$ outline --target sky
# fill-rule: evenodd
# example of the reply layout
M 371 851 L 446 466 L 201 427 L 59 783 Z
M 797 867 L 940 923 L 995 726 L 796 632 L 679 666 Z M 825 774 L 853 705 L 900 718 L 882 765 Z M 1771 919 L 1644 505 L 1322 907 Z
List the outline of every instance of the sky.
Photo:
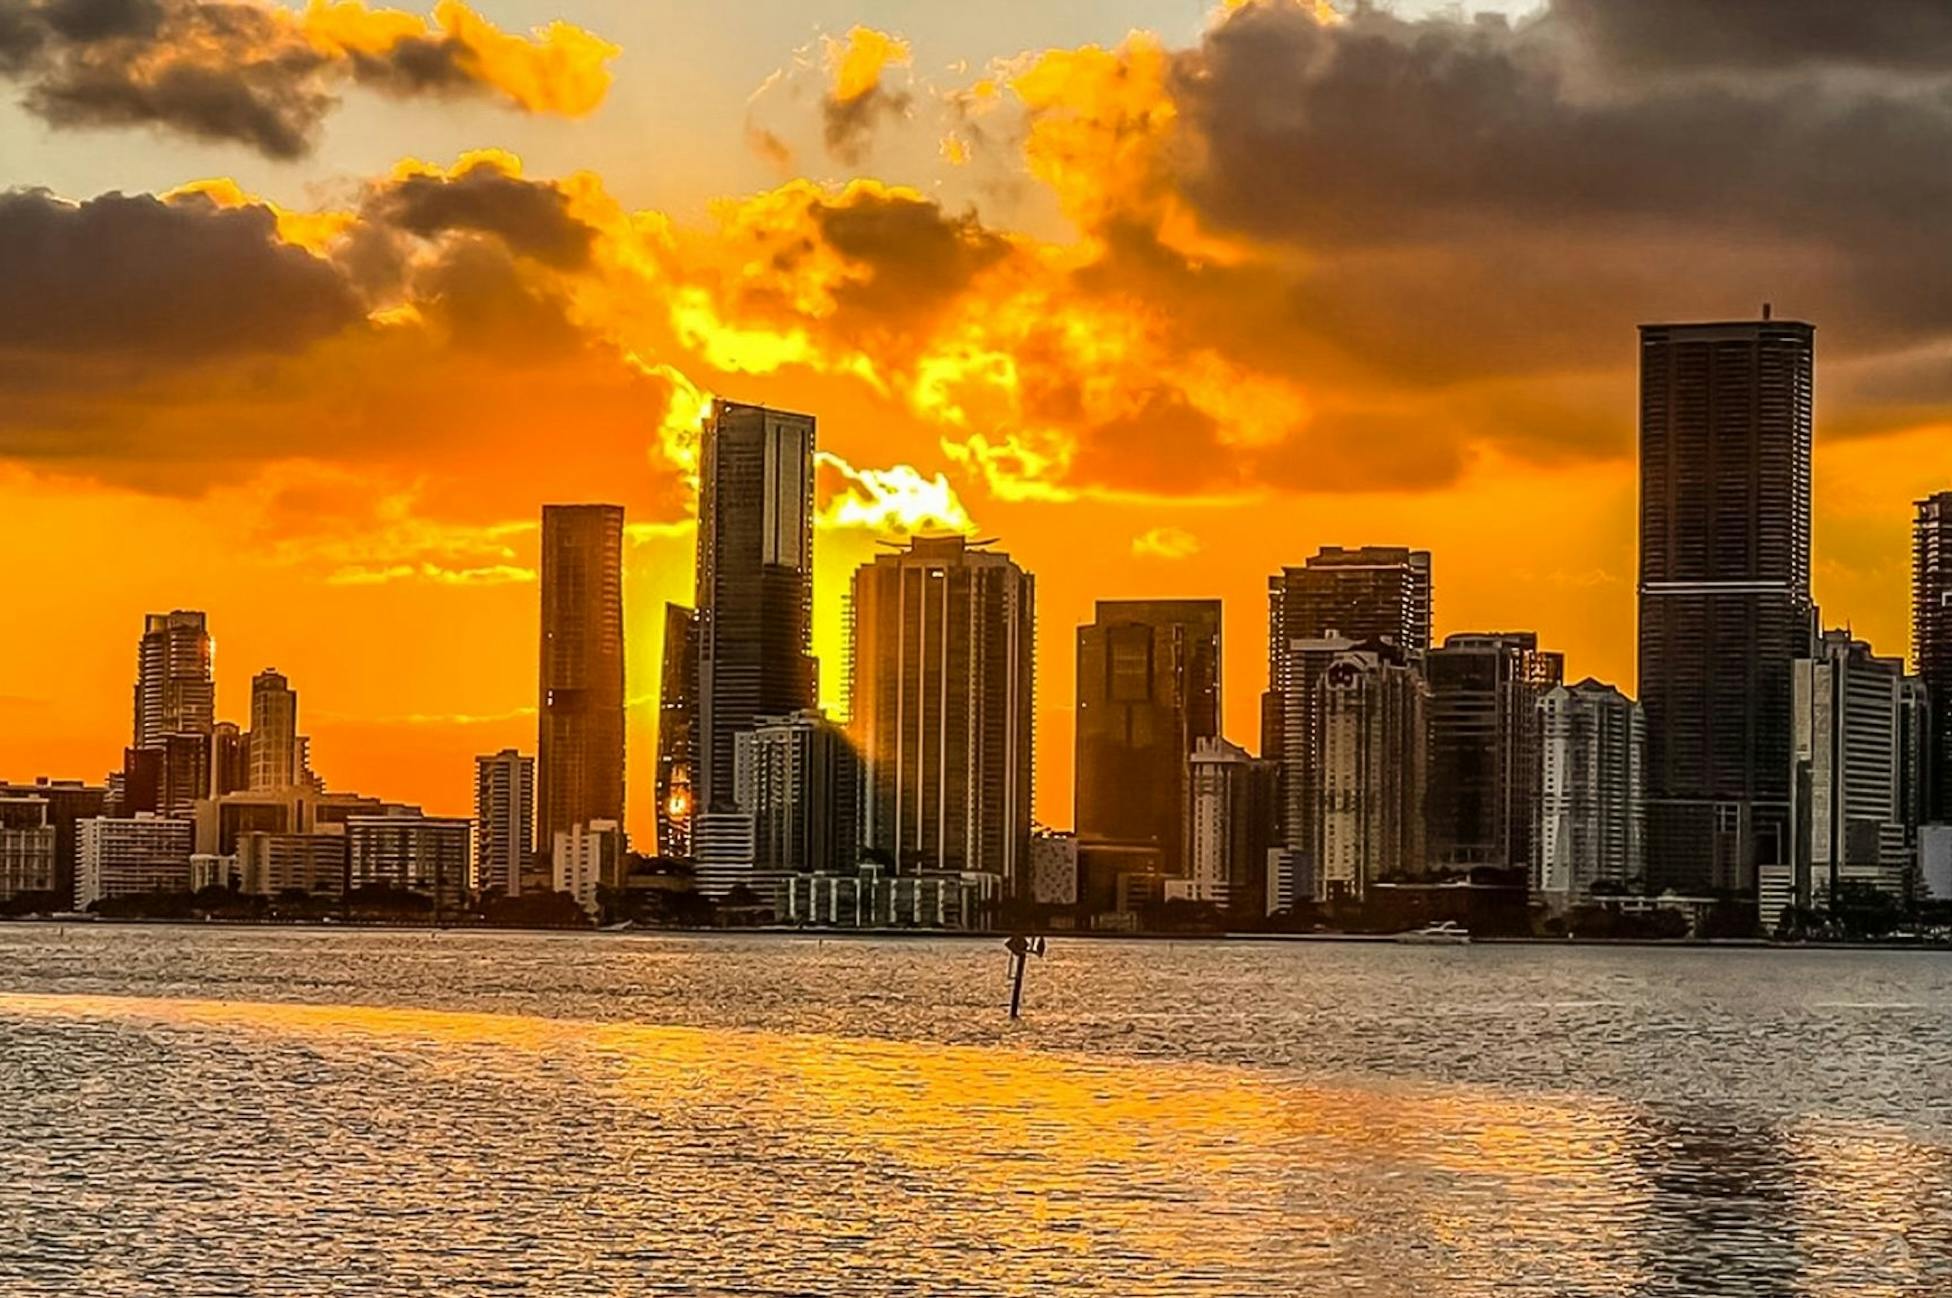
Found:
M 1909 502 L 1952 481 L 1952 262 L 1942 249 L 1952 170 L 1952 11 L 1937 0 L 1701 5 L 1689 0 L 1553 0 L 1543 5 L 997 0 L 979 5 L 730 0 L 717 4 L 485 1 L 395 11 L 351 1 L 0 0 L 0 546 L 8 573 L 0 648 L 0 777 L 103 777 L 128 739 L 136 644 L 144 612 L 204 608 L 216 637 L 219 715 L 246 721 L 250 675 L 273 665 L 291 678 L 327 784 L 467 814 L 475 753 L 535 745 L 537 517 L 545 501 L 612 500 L 628 508 L 629 828 L 649 840 L 662 604 L 690 601 L 697 414 L 712 395 L 814 412 L 820 424 L 815 637 L 830 705 L 842 679 L 841 603 L 850 573 L 886 537 L 943 527 L 993 537 L 1037 578 L 1037 817 L 1070 825 L 1074 634 L 1097 598 L 1224 598 L 1226 730 L 1252 747 L 1266 674 L 1266 576 L 1328 544 L 1408 544 L 1434 551 L 1436 632 L 1533 629 L 1581 675 L 1633 685 L 1636 323 L 1754 317 L 1763 302 L 1818 327 L 1815 588 L 1825 618 L 1894 655 L 1907 651 Z

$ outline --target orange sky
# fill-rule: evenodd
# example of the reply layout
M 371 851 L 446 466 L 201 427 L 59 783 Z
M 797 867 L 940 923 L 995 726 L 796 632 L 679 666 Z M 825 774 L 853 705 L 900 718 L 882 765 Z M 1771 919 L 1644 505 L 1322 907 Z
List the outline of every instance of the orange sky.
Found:
M 127 740 L 135 642 L 145 611 L 206 608 L 218 643 L 219 714 L 242 719 L 252 672 L 286 671 L 328 784 L 466 812 L 475 753 L 534 744 L 536 517 L 545 500 L 621 500 L 630 512 L 631 830 L 648 838 L 661 604 L 691 595 L 690 475 L 698 409 L 710 393 L 815 412 L 824 452 L 815 637 L 830 695 L 841 681 L 840 600 L 851 568 L 904 526 L 959 526 L 994 536 L 1039 579 L 1038 816 L 1069 825 L 1073 633 L 1096 597 L 1223 596 L 1227 729 L 1251 746 L 1265 673 L 1265 576 L 1325 543 L 1421 545 L 1435 551 L 1437 631 L 1536 628 L 1574 673 L 1633 683 L 1633 326 L 1642 319 L 1750 316 L 1762 300 L 1819 326 L 1815 589 L 1826 616 L 1893 654 L 1906 648 L 1910 500 L 1952 484 L 1945 267 L 1905 219 L 1934 196 L 1906 142 L 1952 121 L 1877 131 L 1822 112 L 1811 61 L 1847 61 L 1859 102 L 1898 82 L 1896 50 L 1754 52 L 1706 29 L 1682 52 L 1609 0 L 1563 0 L 1545 16 L 1506 24 L 1374 15 L 1343 23 L 1287 0 L 1233 6 L 1194 30 L 1109 36 L 1049 48 L 934 18 L 740 38 L 773 72 L 725 82 L 713 112 L 685 123 L 656 186 L 617 159 L 651 67 L 623 9 L 590 3 L 550 30 L 533 3 L 406 13 L 266 7 L 263 28 L 214 53 L 196 0 L 170 0 L 158 31 L 36 44 L 0 134 L 71 181 L 1 167 L 0 317 L 0 544 L 12 561 L 0 658 L 0 776 L 103 776 Z M 164 70 L 188 64 L 213 77 L 260 65 L 235 119 L 171 103 Z M 1750 144 L 1715 139 L 1733 95 Z M 77 71 L 107 66 L 130 82 L 111 97 Z M 745 160 L 739 189 L 713 190 L 728 150 Z M 1952 71 L 1913 49 L 1904 84 Z

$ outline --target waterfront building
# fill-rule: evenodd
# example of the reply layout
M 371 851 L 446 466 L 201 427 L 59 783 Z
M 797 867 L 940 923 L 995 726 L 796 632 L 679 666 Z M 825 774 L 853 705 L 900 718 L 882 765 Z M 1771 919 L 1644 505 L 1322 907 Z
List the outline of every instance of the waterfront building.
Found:
M 1034 832 L 1030 842 L 1029 855 L 1032 903 L 1045 906 L 1072 907 L 1079 901 L 1079 848 L 1076 834 L 1043 830 Z
M 510 747 L 493 754 L 476 756 L 475 807 L 476 838 L 472 889 L 478 893 L 498 892 L 507 896 L 520 895 L 523 873 L 533 856 L 535 760 Z
M 697 759 L 697 722 L 698 640 L 696 615 L 692 609 L 674 604 L 666 604 L 663 643 L 656 782 L 657 853 L 669 859 L 685 859 L 693 856 L 692 819 L 695 803 L 695 774 Z
M 1765 932 L 1774 931 L 1782 915 L 1778 901 L 1805 909 L 1828 909 L 1841 887 L 1855 883 L 1904 901 L 1911 869 L 1911 839 L 1903 819 L 1901 739 L 1905 676 L 1901 660 L 1877 656 L 1869 644 L 1833 629 L 1819 636 L 1811 656 L 1795 661 L 1792 671 L 1794 781 L 1791 785 L 1796 835 L 1793 863 L 1763 868 L 1761 922 Z
M 902 869 L 989 873 L 998 877 L 1003 895 L 1014 900 L 1026 886 L 1030 835 L 1034 669 L 1034 581 L 1006 554 L 954 535 L 919 537 L 857 569 L 853 585 L 849 680 L 852 730 L 867 767 L 863 840 Z
M 1427 686 L 1404 652 L 1388 642 L 1370 641 L 1334 656 L 1316 685 L 1320 740 L 1317 794 L 1311 818 L 1315 828 L 1313 894 L 1317 902 L 1361 902 L 1374 882 L 1424 873 Z
M 860 762 L 846 731 L 813 709 L 781 717 L 762 717 L 735 737 L 734 785 L 736 809 L 753 820 L 751 865 L 761 871 L 837 872 L 850 870 L 859 862 L 861 851 L 858 809 L 861 787 Z
M 278 834 L 305 834 L 342 828 L 352 816 L 419 815 L 420 808 L 346 792 L 328 792 L 310 784 L 285 789 L 241 791 L 197 802 L 195 809 L 195 849 L 198 854 L 236 855 L 239 836 L 251 832 Z
M 78 858 L 78 822 L 105 814 L 108 792 L 106 785 L 90 785 L 78 780 L 64 780 L 41 776 L 31 781 L 11 782 L 0 781 L 0 799 L 36 799 L 45 804 L 47 821 L 55 830 L 55 873 L 52 890 L 65 900 L 74 897 Z
M 1426 806 L 1428 859 L 1432 869 L 1466 871 L 1476 866 L 1530 871 L 1541 758 L 1541 698 L 1563 680 L 1563 655 L 1538 649 L 1535 633 L 1453 634 L 1426 656 L 1425 670 L 1429 688 L 1429 749 Z
M 1810 549 L 1813 329 L 1806 323 L 1769 319 L 1762 321 L 1643 325 L 1640 330 L 1640 459 L 1639 692 L 1647 726 L 1647 887 L 1656 892 L 1754 897 L 1762 866 L 1789 867 L 1794 859 L 1791 663 L 1809 653 L 1813 631 Z
M 535 842 L 552 843 L 555 832 L 595 820 L 623 821 L 625 804 L 625 651 L 622 566 L 624 509 L 616 504 L 545 505 L 542 517 L 540 592 L 541 600 Z
M 1207 901 L 1246 917 L 1257 918 L 1267 911 L 1269 853 L 1276 845 L 1274 835 L 1279 766 L 1275 761 L 1255 759 L 1248 751 L 1216 735 L 1198 740 L 1188 761 L 1187 888 L 1177 894 L 1169 882 L 1167 896 L 1184 895 L 1188 900 Z
M 993 927 L 1001 884 L 995 873 L 926 870 L 898 872 L 880 864 L 864 863 L 855 869 L 830 873 L 799 873 L 786 876 L 781 889 L 786 922 L 816 927 L 847 928 L 926 928 L 971 931 Z
M 250 738 L 248 752 L 250 788 L 256 790 L 288 788 L 299 782 L 297 695 L 281 672 L 269 668 L 255 675 L 252 682 Z
M 78 822 L 78 858 L 74 908 L 85 911 L 101 900 L 160 892 L 189 891 L 193 828 L 188 821 L 144 813 L 126 817 L 96 817 Z
M 342 826 L 326 832 L 278 834 L 256 831 L 238 835 L 234 858 L 215 857 L 210 859 L 234 861 L 241 891 L 274 898 L 287 893 L 300 892 L 316 897 L 338 898 L 345 892 L 349 870 L 349 839 Z
M 1556 911 L 1591 900 L 1598 890 L 1610 894 L 1641 888 L 1645 871 L 1644 848 L 1645 821 L 1644 784 L 1645 723 L 1641 707 L 1615 687 L 1589 677 L 1572 686 L 1556 685 L 1539 702 L 1541 728 L 1541 774 L 1531 887 Z
M 789 715 L 817 707 L 817 681 L 811 647 L 814 417 L 715 399 L 705 425 L 701 447 L 696 573 L 697 717 L 693 804 L 702 811 L 721 812 L 734 808 L 735 735 L 753 727 L 760 717 Z
M 1926 791 L 1920 819 L 1927 823 L 1952 822 L 1952 490 L 1945 490 L 1916 502 L 1914 519 L 1912 653 L 1913 669 L 1922 681 L 1929 707 L 1925 765 L 1921 773 Z
M 599 912 L 599 888 L 621 888 L 624 874 L 625 849 L 623 832 L 617 821 L 600 820 L 558 831 L 554 837 L 551 854 L 554 891 L 571 895 L 584 910 L 594 916 Z
M 54 894 L 57 882 L 57 830 L 50 820 L 48 801 L 42 797 L 0 795 L 0 903 L 24 894 Z
M 396 890 L 419 892 L 433 899 L 437 910 L 456 908 L 464 898 L 471 856 L 471 822 L 464 818 L 429 817 L 409 810 L 394 814 L 352 815 L 344 820 L 348 862 L 347 885 L 349 889 L 383 886 Z
M 1188 761 L 1196 744 L 1219 734 L 1221 706 L 1221 602 L 1217 600 L 1099 600 L 1093 622 L 1077 629 L 1075 808 L 1076 834 L 1084 843 L 1156 847 L 1160 852 L 1164 874 L 1184 875 Z

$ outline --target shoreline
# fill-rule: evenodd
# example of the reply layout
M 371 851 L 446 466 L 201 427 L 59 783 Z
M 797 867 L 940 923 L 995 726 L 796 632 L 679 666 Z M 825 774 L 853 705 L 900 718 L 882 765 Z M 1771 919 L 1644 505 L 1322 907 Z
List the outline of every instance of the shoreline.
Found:
M 524 927 L 475 924 L 447 925 L 380 920 L 306 921 L 223 919 L 152 919 L 125 917 L 20 916 L 0 918 L 0 930 L 9 925 L 74 927 L 211 928 L 321 932 L 360 931 L 476 935 L 562 935 L 607 938 L 637 937 L 715 939 L 753 937 L 834 940 L 948 940 L 962 942 L 1000 942 L 1010 935 L 1008 930 L 973 931 L 902 928 L 832 929 L 776 925 L 733 928 L 636 927 L 625 929 Z M 1779 942 L 1763 938 L 1601 938 L 1510 936 L 1473 937 L 1466 943 L 1433 943 L 1399 940 L 1404 935 L 1324 932 L 1300 933 L 1259 932 L 1169 933 L 1047 930 L 1037 934 L 1050 941 L 1229 944 L 1337 943 L 1406 946 L 1497 946 L 1746 950 L 1751 951 L 1893 951 L 1952 955 L 1952 943 L 1889 941 L 1846 942 L 1840 941 Z

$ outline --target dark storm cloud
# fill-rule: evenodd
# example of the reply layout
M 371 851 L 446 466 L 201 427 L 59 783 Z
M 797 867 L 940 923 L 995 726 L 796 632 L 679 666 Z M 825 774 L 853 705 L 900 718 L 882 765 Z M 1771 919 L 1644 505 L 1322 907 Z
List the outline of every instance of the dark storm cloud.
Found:
M 894 91 L 878 84 L 851 99 L 829 94 L 821 102 L 824 144 L 835 159 L 855 166 L 863 161 L 875 126 L 883 117 L 898 117 L 910 107 L 913 98 L 906 92 Z
M 1832 65 L 1941 71 L 1952 61 L 1952 6 L 1941 0 L 1677 0 L 1555 0 L 1552 13 L 1612 59 L 1647 67 L 1768 69 Z
M 838 202 L 815 202 L 809 209 L 824 242 L 851 260 L 873 269 L 869 280 L 849 284 L 836 293 L 844 304 L 870 314 L 897 317 L 930 311 L 962 291 L 975 275 L 1007 254 L 1009 242 L 984 228 L 973 215 L 951 216 L 934 201 L 887 192 L 859 191 Z
M 448 28 L 416 34 L 397 25 L 405 15 L 376 13 L 355 2 L 316 14 L 248 0 L 0 0 L 0 73 L 22 83 L 27 110 L 62 128 L 153 126 L 208 140 L 242 143 L 274 159 L 292 159 L 312 150 L 324 118 L 337 106 L 336 87 L 349 77 L 395 95 L 495 93 L 531 111 L 585 112 L 600 98 L 609 80 L 601 65 L 615 50 L 576 28 L 553 29 L 541 44 L 505 40 L 466 10 L 441 11 Z
M 455 176 L 416 174 L 387 184 L 368 203 L 367 214 L 424 239 L 452 230 L 486 233 L 499 237 L 511 250 L 563 270 L 577 269 L 587 264 L 596 231 L 569 213 L 567 194 L 552 183 L 522 179 L 491 166 L 478 166 Z
M 112 193 L 75 205 L 34 190 L 0 194 L 0 350 L 35 353 L 123 353 L 186 357 L 291 349 L 340 330 L 361 316 L 355 296 L 334 267 L 277 240 L 274 215 L 259 207 L 221 209 L 200 199 L 168 204 L 156 198 Z

